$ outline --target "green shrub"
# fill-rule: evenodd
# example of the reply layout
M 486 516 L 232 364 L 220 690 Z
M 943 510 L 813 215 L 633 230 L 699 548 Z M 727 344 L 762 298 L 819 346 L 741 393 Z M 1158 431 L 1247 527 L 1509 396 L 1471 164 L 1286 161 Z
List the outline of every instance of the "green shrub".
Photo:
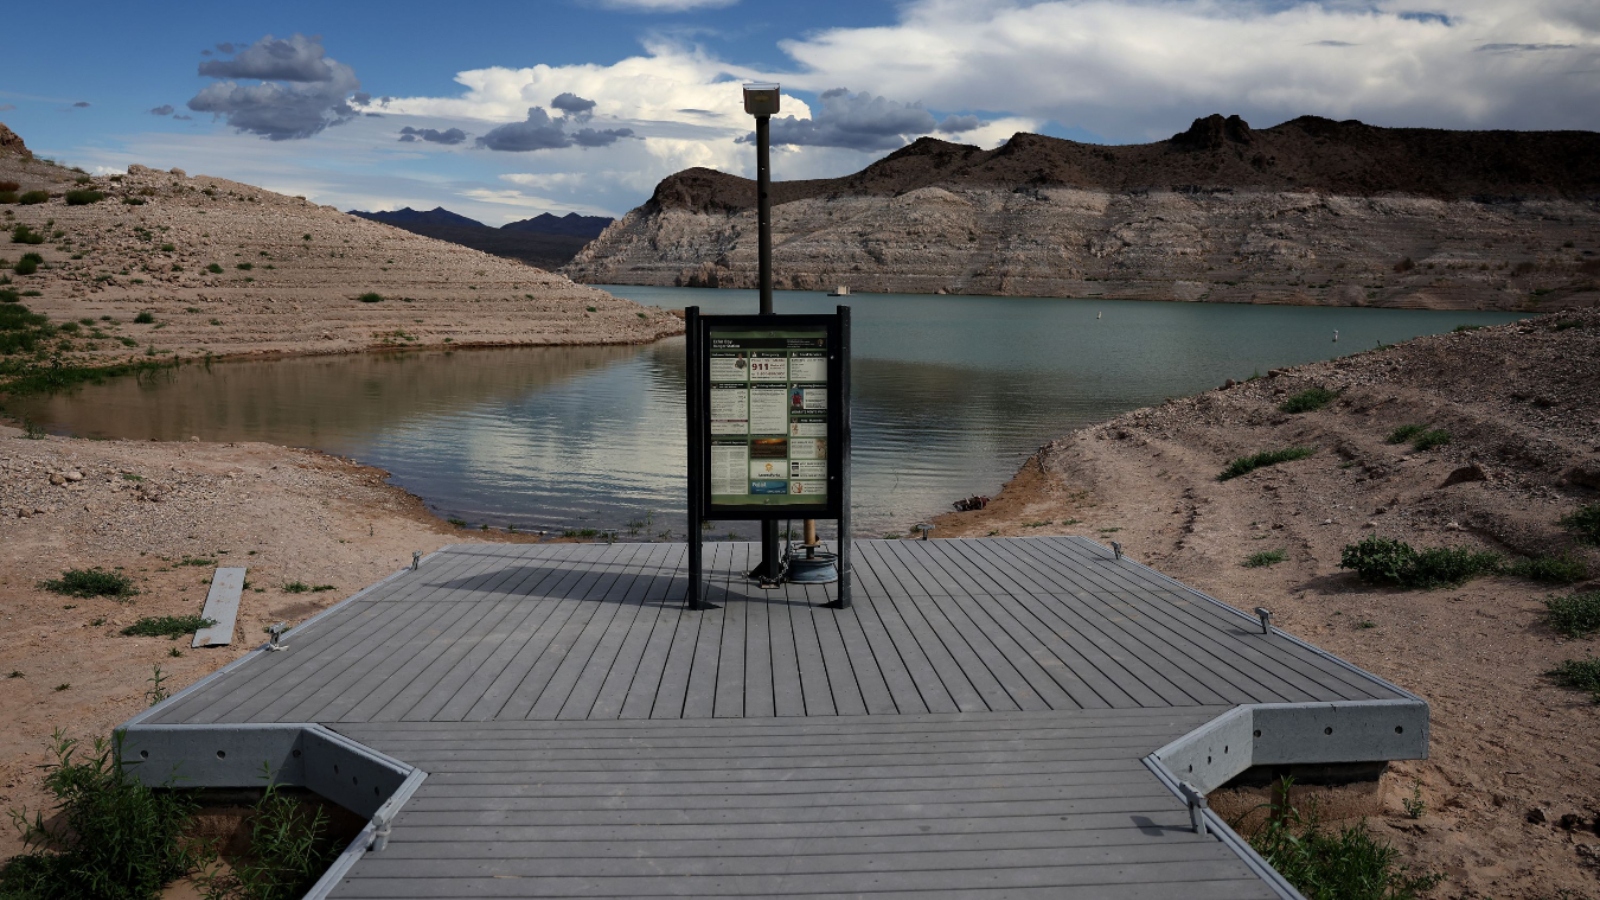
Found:
M 1535 581 L 1552 584 L 1571 584 L 1584 580 L 1588 577 L 1587 566 L 1580 560 L 1566 553 L 1557 556 L 1543 555 L 1516 561 L 1506 568 L 1506 573 Z
M 1291 447 L 1272 451 L 1265 451 L 1231 460 L 1217 480 L 1223 481 L 1244 475 L 1259 468 L 1309 457 L 1316 452 L 1316 448 L 1308 447 Z
M 45 235 L 31 230 L 26 224 L 19 223 L 12 228 L 12 242 L 33 245 L 43 244 L 45 240 Z
M 1473 551 L 1463 548 L 1430 548 L 1418 552 L 1405 586 L 1426 589 L 1458 585 L 1477 577 L 1496 574 L 1501 571 L 1502 561 L 1498 554 L 1485 551 Z
M 159 249 L 163 252 L 171 253 L 175 251 L 176 249 L 175 245 L 171 243 L 163 243 Z
M 253 269 L 253 264 L 249 262 L 244 262 L 237 264 L 236 268 L 240 270 L 248 271 Z
M 41 343 L 55 335 L 55 328 L 49 324 L 47 317 L 33 313 L 13 299 L 0 306 L 0 354 L 32 353 L 39 349 Z
M 1363 581 L 1379 584 L 1402 585 L 1415 564 L 1417 553 L 1409 544 L 1399 540 L 1382 538 L 1372 533 L 1356 544 L 1345 546 L 1342 551 L 1340 568 L 1354 570 Z
M 19 302 L 19 295 L 17 291 L 13 289 L 0 289 L 0 303 L 4 303 L 9 304 Z
M 0 191 L 11 192 L 17 192 L 20 188 L 20 184 L 16 181 L 5 180 L 0 182 Z
M 1286 550 L 1282 549 L 1258 552 L 1248 557 L 1242 565 L 1248 568 L 1268 567 L 1287 560 Z
M 65 195 L 66 204 L 72 206 L 92 204 L 103 200 L 105 196 L 102 192 L 90 189 L 68 190 Z
M 41 255 L 37 253 L 27 253 L 22 256 L 17 263 L 14 264 L 13 269 L 18 275 L 29 275 L 34 274 L 42 263 L 43 259 Z
M 22 193 L 19 198 L 19 202 L 24 205 L 34 205 L 46 202 L 49 198 L 48 192 L 41 190 L 34 190 Z
M 191 634 L 201 629 L 215 625 L 217 621 L 198 615 L 143 617 L 133 624 L 122 629 L 121 633 L 125 636 L 144 636 L 176 638 Z
M 363 303 L 376 303 L 381 302 L 385 299 L 381 294 L 374 292 L 369 292 L 361 294 L 357 299 Z
M 184 840 L 183 832 L 194 809 L 193 802 L 177 792 L 152 790 L 124 768 L 116 745 L 98 738 L 87 760 L 73 759 L 79 743 L 56 732 L 45 786 L 55 798 L 57 815 L 47 823 L 42 812 L 35 812 L 30 822 L 25 809 L 11 813 L 30 851 L 11 859 L 0 871 L 0 896 L 12 900 L 55 900 L 59 898 L 101 898 L 105 900 L 153 900 L 166 885 L 200 865 L 209 856 L 202 846 Z
M 0 205 L 4 205 L 15 204 L 19 202 L 19 195 L 14 191 L 0 191 Z
M 1546 675 L 1552 677 L 1558 685 L 1588 692 L 1595 703 L 1600 703 L 1600 659 L 1590 657 L 1583 660 L 1567 660 L 1554 669 L 1547 671 Z
M 332 837 L 329 820 L 324 810 L 301 802 L 293 796 L 281 793 L 275 784 L 270 784 L 263 796 L 254 806 L 249 855 L 236 861 L 231 876 L 209 879 L 208 896 L 249 900 L 293 900 L 304 895 L 340 854 L 341 848 Z
M 287 593 L 303 593 L 311 590 L 310 586 L 301 581 L 295 581 L 287 582 L 282 585 L 282 590 Z
M 221 274 L 223 270 L 222 266 L 219 264 L 214 262 L 207 265 L 206 270 L 213 274 Z
M 135 315 L 133 322 L 137 324 L 152 324 L 155 320 L 153 314 L 148 311 L 141 311 Z
M 1292 395 L 1278 407 L 1280 411 L 1288 413 L 1300 413 L 1312 411 L 1323 408 L 1339 396 L 1337 392 L 1321 388 L 1311 388 Z
M 58 594 L 87 598 L 100 596 L 118 598 L 132 597 L 138 593 L 131 580 L 125 575 L 96 568 L 86 570 L 74 569 L 64 572 L 61 578 L 42 581 L 39 587 Z
M 1438 429 L 1430 429 L 1415 436 L 1412 440 L 1413 449 L 1419 452 L 1428 450 L 1451 443 L 1452 437 L 1448 430 Z
M 1572 532 L 1583 542 L 1600 546 L 1600 503 L 1584 505 L 1573 513 L 1559 520 L 1558 524 Z
M 1544 601 L 1547 609 L 1547 621 L 1554 630 L 1568 638 L 1581 638 L 1600 632 L 1600 590 L 1563 596 L 1552 596 Z
M 1428 430 L 1428 426 L 1420 424 L 1407 424 L 1394 429 L 1386 439 L 1388 444 L 1398 444 L 1407 442 L 1416 436 Z
M 1272 817 L 1248 839 L 1252 846 L 1267 862 L 1309 900 L 1414 900 L 1440 883 L 1444 876 L 1436 873 L 1411 874 L 1394 847 L 1368 834 L 1363 824 L 1347 827 L 1336 833 L 1329 832 L 1313 805 L 1306 814 L 1287 804 L 1274 804 Z M 1281 796 L 1288 796 L 1290 781 L 1285 779 L 1280 788 Z

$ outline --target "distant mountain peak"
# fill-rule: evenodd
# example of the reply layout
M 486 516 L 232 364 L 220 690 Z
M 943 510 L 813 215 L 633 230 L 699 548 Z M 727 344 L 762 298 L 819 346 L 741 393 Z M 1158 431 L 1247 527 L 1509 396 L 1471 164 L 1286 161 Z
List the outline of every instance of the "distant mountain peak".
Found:
M 574 212 L 559 217 L 547 212 L 529 219 L 508 223 L 502 226 L 502 230 L 564 235 L 590 238 L 596 237 L 614 220 L 608 217 L 594 216 L 584 216 Z
M 349 214 L 393 225 L 441 225 L 483 228 L 488 227 L 482 223 L 448 210 L 440 206 L 428 211 L 419 211 L 408 207 L 393 211 L 365 212 L 352 209 Z

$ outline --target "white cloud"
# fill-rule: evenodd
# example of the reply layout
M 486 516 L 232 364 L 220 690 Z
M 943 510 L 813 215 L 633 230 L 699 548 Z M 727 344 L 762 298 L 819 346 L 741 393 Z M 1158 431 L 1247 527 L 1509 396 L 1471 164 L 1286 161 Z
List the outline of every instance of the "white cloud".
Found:
M 781 44 L 800 69 L 786 80 L 811 91 L 845 83 L 937 109 L 1000 110 L 1080 127 L 1125 140 L 1148 140 L 1168 136 L 1201 114 L 1237 112 L 1263 126 L 1306 113 L 1392 125 L 1448 127 L 1593 128 L 1600 123 L 1600 81 L 1580 73 L 1600 66 L 1600 16 L 1591 0 L 1547 0 L 1510 4 L 1486 0 L 1454 0 L 1426 5 L 1432 15 L 1411 14 L 1409 5 L 1387 0 L 1375 6 L 1335 3 L 1273 7 L 1249 0 L 1068 0 L 977 4 L 952 0 L 916 0 L 902 7 L 900 22 L 886 27 L 829 29 Z

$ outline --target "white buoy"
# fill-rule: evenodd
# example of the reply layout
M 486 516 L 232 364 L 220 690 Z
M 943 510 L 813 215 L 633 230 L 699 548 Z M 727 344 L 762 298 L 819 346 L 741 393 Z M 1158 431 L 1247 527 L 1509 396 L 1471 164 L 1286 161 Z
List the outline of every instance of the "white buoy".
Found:
M 1103 312 L 1097 312 L 1097 320 L 1102 318 L 1103 316 Z
M 1339 333 L 1336 328 L 1333 332 L 1333 339 L 1332 337 L 1333 342 L 1338 342 L 1339 338 Z

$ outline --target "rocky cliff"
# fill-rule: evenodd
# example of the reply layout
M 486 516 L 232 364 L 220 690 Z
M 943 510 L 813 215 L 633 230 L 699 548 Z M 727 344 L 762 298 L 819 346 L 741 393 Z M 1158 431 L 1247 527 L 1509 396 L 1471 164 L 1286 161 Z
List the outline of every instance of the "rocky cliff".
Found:
M 1168 140 L 1144 145 L 1100 146 L 1020 133 L 995 151 L 924 138 L 847 177 L 774 183 L 775 280 L 779 288 L 813 290 L 843 284 L 858 292 L 954 293 L 1275 303 L 1513 309 L 1600 304 L 1600 135 L 1588 132 L 1462 132 L 1386 128 L 1307 117 L 1258 131 L 1237 117 L 1210 116 Z M 580 282 L 752 288 L 757 280 L 753 182 L 723 173 L 692 168 L 663 180 L 650 200 L 614 224 L 562 271 Z

